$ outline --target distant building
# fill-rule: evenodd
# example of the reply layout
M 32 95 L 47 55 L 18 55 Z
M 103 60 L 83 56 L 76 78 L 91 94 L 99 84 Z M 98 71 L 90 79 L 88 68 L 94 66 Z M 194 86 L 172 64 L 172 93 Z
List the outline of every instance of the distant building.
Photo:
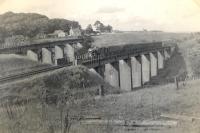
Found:
M 73 28 L 71 27 L 69 32 L 69 36 L 81 36 L 81 32 L 80 28 Z
M 55 30 L 54 33 L 48 34 L 48 37 L 51 38 L 59 38 L 66 37 L 66 33 L 64 31 L 60 30 Z
M 55 29 L 54 34 L 58 35 L 56 36 L 60 38 L 61 37 L 65 37 L 66 35 L 66 33 L 64 31 L 60 30 L 56 30 Z

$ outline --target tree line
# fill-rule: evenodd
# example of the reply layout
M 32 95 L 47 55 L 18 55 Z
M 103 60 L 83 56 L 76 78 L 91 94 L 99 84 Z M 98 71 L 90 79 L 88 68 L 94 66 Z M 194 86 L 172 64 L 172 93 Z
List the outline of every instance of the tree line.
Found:
M 34 13 L 19 13 L 7 12 L 7 13 L 0 15 L 0 43 L 3 43 L 5 38 L 12 36 L 21 35 L 25 37 L 33 38 L 39 34 L 48 34 L 53 32 L 56 30 L 63 30 L 63 31 L 68 33 L 71 27 L 76 28 L 81 28 L 81 27 L 78 22 L 64 19 L 50 19 L 47 17 L 46 16 Z

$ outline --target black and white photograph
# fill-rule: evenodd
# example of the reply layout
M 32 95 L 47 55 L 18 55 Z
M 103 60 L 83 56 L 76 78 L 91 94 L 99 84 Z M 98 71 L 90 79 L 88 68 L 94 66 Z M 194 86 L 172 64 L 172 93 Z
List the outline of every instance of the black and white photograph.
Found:
M 200 0 L 0 0 L 0 133 L 200 133 Z

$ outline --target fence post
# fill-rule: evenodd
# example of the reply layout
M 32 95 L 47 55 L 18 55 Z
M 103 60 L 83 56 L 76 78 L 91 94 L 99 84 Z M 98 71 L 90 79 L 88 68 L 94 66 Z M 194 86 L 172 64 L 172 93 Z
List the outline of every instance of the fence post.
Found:
M 177 90 L 178 88 L 179 90 L 179 82 L 178 84 L 179 80 L 178 82 L 178 77 L 176 77 L 174 78 L 174 82 Z
M 104 96 L 105 94 L 104 86 L 102 84 L 99 89 L 99 96 Z
M 79 65 L 77 63 L 77 59 L 74 59 L 73 64 L 75 66 Z

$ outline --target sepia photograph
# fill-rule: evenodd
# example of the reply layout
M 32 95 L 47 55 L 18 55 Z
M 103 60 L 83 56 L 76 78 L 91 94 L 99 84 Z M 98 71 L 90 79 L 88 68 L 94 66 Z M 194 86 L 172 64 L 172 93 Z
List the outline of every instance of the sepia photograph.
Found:
M 200 0 L 0 0 L 0 133 L 200 133 Z

